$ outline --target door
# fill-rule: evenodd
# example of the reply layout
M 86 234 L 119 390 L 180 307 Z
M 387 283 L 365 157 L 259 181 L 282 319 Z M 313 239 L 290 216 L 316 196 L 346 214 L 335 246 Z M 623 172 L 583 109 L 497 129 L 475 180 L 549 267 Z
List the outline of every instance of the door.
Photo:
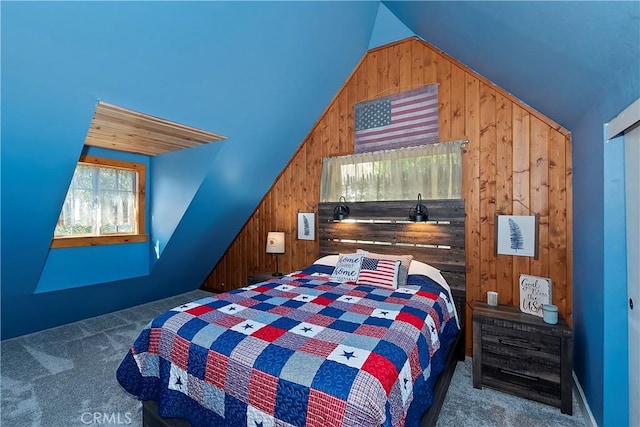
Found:
M 624 136 L 625 156 L 626 223 L 627 243 L 627 278 L 628 300 L 629 368 L 629 416 L 630 426 L 640 427 L 640 376 L 640 247 L 640 128 L 640 123 L 636 123 L 636 125 L 626 131 Z

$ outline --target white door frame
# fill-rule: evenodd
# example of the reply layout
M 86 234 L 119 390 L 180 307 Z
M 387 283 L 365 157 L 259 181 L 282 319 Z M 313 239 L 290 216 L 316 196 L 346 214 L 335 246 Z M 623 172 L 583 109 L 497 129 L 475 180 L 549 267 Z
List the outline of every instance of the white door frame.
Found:
M 640 379 L 640 328 L 640 278 L 640 194 L 640 126 L 635 125 L 632 130 L 625 132 L 624 142 L 625 154 L 626 231 L 627 249 L 627 297 L 629 301 L 628 322 L 629 348 L 629 416 L 630 426 L 640 427 Z
M 640 402 L 640 337 L 640 207 L 640 128 L 638 124 L 640 120 L 640 99 L 638 99 L 610 122 L 607 127 L 607 140 L 624 133 L 625 165 L 625 177 L 627 269 L 628 327 L 628 357 L 629 397 L 629 426 L 640 427 L 640 408 L 636 402 Z M 630 308 L 633 300 L 633 309 Z
M 611 139 L 623 133 L 637 122 L 640 121 L 640 98 L 633 103 L 607 124 L 606 133 L 606 138 Z

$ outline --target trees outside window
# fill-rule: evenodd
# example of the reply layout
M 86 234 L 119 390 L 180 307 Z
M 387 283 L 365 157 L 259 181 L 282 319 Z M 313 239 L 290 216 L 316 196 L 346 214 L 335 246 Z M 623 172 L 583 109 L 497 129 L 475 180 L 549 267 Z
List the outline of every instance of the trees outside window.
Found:
M 88 156 L 82 156 L 76 168 L 55 229 L 52 247 L 60 247 L 135 242 L 146 241 L 144 226 L 144 200 L 145 164 Z

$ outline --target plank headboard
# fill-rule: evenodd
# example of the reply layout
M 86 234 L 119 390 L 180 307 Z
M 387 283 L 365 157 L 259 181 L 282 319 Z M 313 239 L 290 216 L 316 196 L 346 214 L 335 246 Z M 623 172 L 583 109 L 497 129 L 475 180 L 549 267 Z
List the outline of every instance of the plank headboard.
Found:
M 350 214 L 347 220 L 336 221 L 332 218 L 337 202 L 321 202 L 318 207 L 320 255 L 354 252 L 358 249 L 387 254 L 411 254 L 415 259 L 429 264 L 439 269 L 451 287 L 457 310 L 463 324 L 466 296 L 465 267 L 465 216 L 464 201 L 460 199 L 445 199 L 441 200 L 422 200 L 423 205 L 428 209 L 429 222 L 416 223 L 409 221 L 409 213 L 415 206 L 415 202 L 405 200 L 401 201 L 347 202 Z

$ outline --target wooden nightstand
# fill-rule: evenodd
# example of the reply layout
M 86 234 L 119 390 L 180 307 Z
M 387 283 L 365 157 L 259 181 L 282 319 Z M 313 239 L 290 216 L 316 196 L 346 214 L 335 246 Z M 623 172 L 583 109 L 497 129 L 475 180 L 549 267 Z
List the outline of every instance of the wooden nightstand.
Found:
M 279 277 L 277 276 L 273 276 L 273 272 L 259 272 L 261 273 L 257 273 L 249 274 L 247 278 L 247 284 L 250 285 L 258 283 Z
M 518 307 L 501 305 L 496 307 L 492 307 L 483 302 L 476 302 L 473 312 L 473 386 L 481 389 L 483 385 L 522 397 L 559 407 L 562 413 L 572 415 L 572 362 L 573 342 L 572 331 L 561 314 L 556 325 L 547 324 L 539 317 L 522 313 Z

